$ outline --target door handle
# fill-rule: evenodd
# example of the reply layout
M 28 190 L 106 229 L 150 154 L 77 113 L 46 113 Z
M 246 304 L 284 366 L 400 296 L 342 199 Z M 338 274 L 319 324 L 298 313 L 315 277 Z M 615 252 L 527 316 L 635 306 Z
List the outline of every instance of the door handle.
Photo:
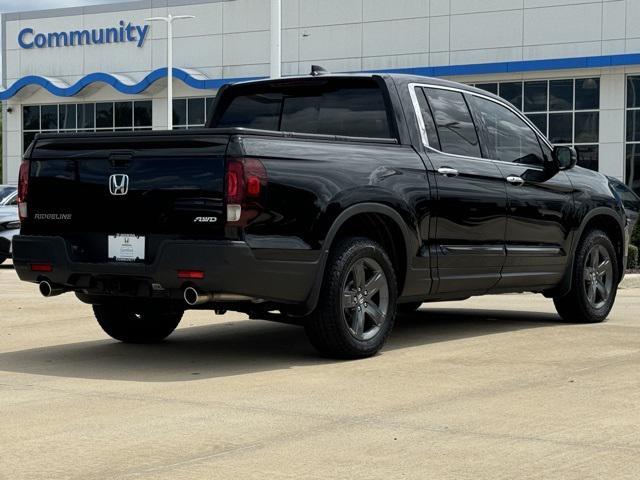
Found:
M 441 175 L 448 177 L 454 177 L 459 175 L 459 174 L 458 170 L 452 168 L 444 167 L 440 167 L 442 168 L 438 168 L 437 172 Z
M 524 185 L 525 181 L 521 177 L 515 176 L 510 176 L 506 178 L 506 180 L 507 182 L 515 186 L 520 186 Z

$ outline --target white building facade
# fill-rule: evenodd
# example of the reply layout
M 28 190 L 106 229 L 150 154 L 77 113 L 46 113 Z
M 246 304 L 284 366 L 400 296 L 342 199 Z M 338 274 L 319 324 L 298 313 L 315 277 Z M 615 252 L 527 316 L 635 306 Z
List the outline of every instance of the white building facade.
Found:
M 410 73 L 443 77 L 475 85 L 501 95 L 523 110 L 554 143 L 575 145 L 581 156 L 581 164 L 627 182 L 640 194 L 640 0 L 282 0 L 282 75 L 307 74 L 314 63 L 334 72 L 376 71 Z M 37 132 L 57 132 L 158 129 L 166 128 L 166 25 L 145 20 L 157 16 L 188 14 L 197 18 L 178 22 L 174 26 L 174 128 L 191 128 L 204 125 L 217 89 L 225 83 L 269 75 L 270 0 L 144 0 L 128 3 L 3 15 L 3 144 L 3 183 L 16 183 L 21 154 Z

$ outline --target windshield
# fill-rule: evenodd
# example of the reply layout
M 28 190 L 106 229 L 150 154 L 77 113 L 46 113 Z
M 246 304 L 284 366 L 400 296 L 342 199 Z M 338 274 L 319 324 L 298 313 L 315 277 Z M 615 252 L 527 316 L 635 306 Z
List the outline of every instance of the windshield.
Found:
M 0 205 L 4 205 L 8 203 L 12 194 L 16 191 L 16 187 L 10 186 L 0 186 Z

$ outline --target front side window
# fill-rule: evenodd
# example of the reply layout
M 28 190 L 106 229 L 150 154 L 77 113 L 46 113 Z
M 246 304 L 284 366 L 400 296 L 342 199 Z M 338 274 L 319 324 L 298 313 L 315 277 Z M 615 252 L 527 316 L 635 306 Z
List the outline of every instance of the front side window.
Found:
M 426 88 L 424 90 L 433 114 L 442 152 L 464 156 L 481 157 L 480 145 L 472 118 L 465 100 L 461 93 L 442 89 Z
M 480 123 L 484 129 L 487 154 L 490 158 L 506 162 L 511 162 L 532 165 L 541 165 L 543 161 L 542 151 L 537 137 L 533 130 L 515 113 L 503 106 L 497 103 L 480 97 L 470 96 L 470 100 L 479 118 Z
M 497 94 L 523 112 L 542 134 L 548 138 L 552 144 L 574 146 L 578 153 L 578 165 L 597 171 L 599 167 L 599 125 L 600 79 L 596 77 L 591 78 L 514 81 L 475 84 L 475 86 Z M 628 97 L 628 108 L 634 100 Z

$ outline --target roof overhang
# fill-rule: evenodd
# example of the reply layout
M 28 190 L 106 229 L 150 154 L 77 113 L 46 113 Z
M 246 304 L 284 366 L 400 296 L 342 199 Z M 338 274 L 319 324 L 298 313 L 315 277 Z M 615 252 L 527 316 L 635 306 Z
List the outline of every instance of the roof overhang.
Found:
M 140 81 L 136 81 L 124 75 L 99 72 L 89 74 L 72 84 L 58 78 L 34 75 L 26 76 L 17 80 L 8 88 L 0 92 L 0 100 L 7 100 L 14 97 L 22 92 L 28 95 L 40 89 L 44 89 L 53 95 L 60 97 L 73 97 L 79 95 L 82 91 L 95 84 L 101 84 L 108 85 L 122 94 L 133 95 L 144 93 L 154 84 L 160 80 L 167 79 L 168 68 L 161 68 L 151 72 Z M 173 68 L 173 78 L 180 80 L 191 88 L 203 90 L 215 90 L 227 83 L 233 83 L 243 79 L 232 78 L 226 79 L 209 79 L 202 73 L 192 69 Z

